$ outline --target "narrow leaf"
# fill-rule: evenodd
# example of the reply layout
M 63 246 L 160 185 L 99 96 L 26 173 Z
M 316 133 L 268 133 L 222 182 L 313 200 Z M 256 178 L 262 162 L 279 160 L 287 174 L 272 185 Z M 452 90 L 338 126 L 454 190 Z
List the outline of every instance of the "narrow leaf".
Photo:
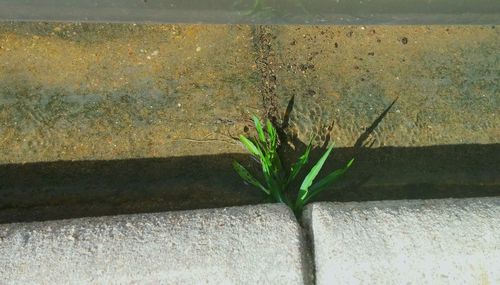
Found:
M 233 160 L 233 167 L 238 174 L 239 174 L 241 178 L 250 184 L 260 189 L 266 193 L 266 194 L 270 194 L 270 191 L 263 186 L 258 180 L 253 177 L 247 169 L 237 162 Z
M 277 133 L 276 129 L 272 126 L 272 124 L 268 118 L 267 122 L 267 131 L 269 135 L 270 139 L 270 149 L 276 149 L 277 143 Z
M 269 157 L 269 151 L 265 143 L 260 142 L 262 141 L 256 140 L 255 139 L 255 144 L 257 148 L 260 152 L 259 156 Z
M 272 176 L 271 173 L 271 168 L 270 170 L 271 165 L 269 160 L 265 156 L 261 156 L 260 159 L 262 170 L 264 177 L 266 180 L 267 183 L 268 179 L 268 178 Z M 268 186 L 270 187 L 271 186 L 268 182 Z
M 275 175 L 280 184 L 284 184 L 286 182 L 285 173 L 284 174 L 282 163 L 280 158 L 277 152 L 275 152 L 273 158 L 272 162 L 274 166 L 274 169 Z
M 256 116 L 253 116 L 253 120 L 259 137 L 259 140 L 264 144 L 266 144 L 266 140 L 264 132 L 261 124 L 259 120 Z
M 308 201 L 312 198 L 317 195 L 321 192 L 329 187 L 348 170 L 354 161 L 354 158 L 349 161 L 345 167 L 334 171 L 324 178 L 310 187 L 308 197 L 306 197 L 304 202 Z
M 304 180 L 300 188 L 298 197 L 302 200 L 307 197 L 309 189 L 309 188 L 323 166 L 324 163 L 328 157 L 333 148 L 333 145 L 328 148 L 328 149 L 325 153 L 311 170 Z
M 304 153 L 293 166 L 292 165 L 291 171 L 287 184 L 293 181 L 296 177 L 304 165 L 307 164 L 309 157 L 310 152 L 312 147 L 312 140 L 307 147 L 305 152 Z
M 262 154 L 260 150 L 255 146 L 255 144 L 244 136 L 242 135 L 239 136 L 240 140 L 247 149 L 249 152 L 258 157 L 260 157 Z
M 272 174 L 271 169 L 272 165 L 270 165 L 270 162 L 266 159 L 268 158 L 264 158 L 261 162 L 262 166 L 262 171 L 267 185 L 269 190 L 270 194 L 271 195 L 276 198 L 278 196 L 278 192 L 280 191 L 278 182 L 275 179 Z

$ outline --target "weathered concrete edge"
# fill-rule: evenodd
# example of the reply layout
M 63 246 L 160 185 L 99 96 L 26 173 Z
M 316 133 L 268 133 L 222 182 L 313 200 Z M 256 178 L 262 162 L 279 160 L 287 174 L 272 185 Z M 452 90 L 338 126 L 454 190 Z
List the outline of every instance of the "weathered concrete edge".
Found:
M 314 203 L 307 206 L 302 217 L 302 222 L 311 239 L 315 271 L 316 284 L 327 284 L 351 282 L 394 284 L 413 281 L 422 282 L 481 282 L 487 284 L 494 284 L 500 282 L 500 274 L 496 273 L 495 268 L 500 262 L 500 231 L 498 227 L 500 220 L 500 197 L 487 197 L 485 198 L 411 200 L 379 201 L 339 203 L 326 202 Z M 453 272 L 458 274 L 445 275 Z
M 115 281 L 116 275 L 125 276 L 121 281 L 172 281 L 187 282 L 205 278 L 206 282 L 245 281 L 246 276 L 242 272 L 254 272 L 256 260 L 272 266 L 263 267 L 279 270 L 267 276 L 251 276 L 246 281 L 272 280 L 276 284 L 311 284 L 314 276 L 307 238 L 287 206 L 275 204 L 146 214 L 141 214 L 26 223 L 0 224 L 0 281 L 9 285 L 44 277 L 47 281 L 75 277 L 78 281 L 97 282 Z M 468 215 L 485 219 L 484 229 L 494 229 L 494 225 L 500 218 L 500 197 L 486 197 L 488 198 L 383 201 L 338 203 L 321 202 L 308 205 L 303 216 L 303 223 L 308 232 L 311 243 L 315 245 L 320 240 L 331 242 L 336 240 L 317 231 L 318 224 L 332 222 L 327 219 L 319 222 L 314 219 L 318 212 L 327 213 L 332 209 L 345 217 L 366 214 L 374 219 L 401 215 L 401 221 L 411 221 L 408 217 L 415 213 L 425 218 L 416 221 L 431 221 L 440 220 L 465 223 L 464 217 Z M 323 257 L 314 256 L 318 285 L 332 280 L 323 280 L 321 272 L 328 263 L 329 251 L 321 249 Z M 224 255 L 240 257 L 236 268 L 220 266 L 214 269 L 214 261 L 227 259 Z M 335 220 L 330 225 L 337 228 L 340 235 L 350 235 L 347 221 Z M 347 250 L 357 254 L 370 251 L 371 243 L 358 243 L 358 248 L 351 246 Z M 194 249 L 193 257 L 178 273 L 185 249 Z M 224 232 L 224 227 L 229 228 L 230 243 L 225 245 L 213 236 Z M 497 237 L 495 250 L 488 255 L 500 262 L 500 242 Z M 367 233 L 374 230 L 373 226 L 363 225 L 364 219 L 353 220 Z M 255 247 L 265 251 L 263 255 L 257 254 L 252 265 L 251 258 Z M 108 261 L 111 255 L 114 265 L 99 266 L 99 261 Z M 261 243 L 263 237 L 271 238 L 272 244 Z M 262 237 L 248 236 L 252 229 L 254 234 L 261 233 Z M 440 232 L 432 232 L 439 244 Z M 172 241 L 177 232 L 180 243 Z M 64 268 L 54 269 L 54 262 Z M 452 209 L 466 210 L 455 214 Z M 493 233 L 485 233 L 491 237 L 500 236 Z M 225 275 L 232 269 L 234 276 Z M 136 268 L 131 272 L 125 272 L 132 267 Z M 208 245 L 212 247 L 207 250 L 202 247 Z M 427 230 L 435 230 L 431 224 Z M 465 233 L 468 227 L 460 227 Z M 250 264 L 244 262 L 250 256 Z M 71 259 L 80 256 L 82 260 Z M 65 273 L 64 277 L 54 275 Z M 432 211 L 441 215 L 433 216 Z M 479 206 L 485 206 L 483 212 Z M 238 275 L 242 279 L 233 279 Z M 343 260 L 341 255 L 337 262 Z M 469 243 L 478 242 L 472 239 Z M 238 246 L 245 247 L 241 251 Z
M 199 210 L 60 220 L 31 223 L 0 224 L 0 284 L 20 284 L 25 282 L 56 283 L 123 283 L 162 282 L 179 284 L 194 283 L 221 284 L 311 284 L 313 275 L 309 251 L 301 228 L 288 206 L 274 204 Z

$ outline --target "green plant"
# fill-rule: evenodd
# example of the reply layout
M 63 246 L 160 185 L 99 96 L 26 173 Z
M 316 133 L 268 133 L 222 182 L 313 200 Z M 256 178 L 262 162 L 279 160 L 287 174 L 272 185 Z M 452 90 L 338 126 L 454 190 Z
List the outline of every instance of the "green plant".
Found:
M 307 164 L 312 147 L 312 139 L 304 153 L 295 164 L 292 165 L 290 171 L 285 171 L 278 153 L 279 140 L 277 132 L 269 120 L 266 121 L 266 131 L 256 116 L 252 116 L 258 136 L 257 138 L 250 139 L 240 134 L 240 140 L 248 151 L 260 162 L 265 183 L 262 183 L 257 179 L 244 167 L 239 162 L 233 161 L 233 167 L 243 180 L 252 185 L 258 188 L 268 195 L 272 197 L 274 201 L 287 204 L 294 212 L 298 218 L 304 206 L 314 197 L 330 186 L 342 175 L 343 175 L 352 164 L 354 159 L 350 160 L 345 167 L 334 171 L 322 179 L 315 183 L 313 183 L 333 148 L 332 144 L 312 168 L 302 182 L 295 201 L 288 198 L 286 194 L 290 183 L 295 180 L 303 166 Z

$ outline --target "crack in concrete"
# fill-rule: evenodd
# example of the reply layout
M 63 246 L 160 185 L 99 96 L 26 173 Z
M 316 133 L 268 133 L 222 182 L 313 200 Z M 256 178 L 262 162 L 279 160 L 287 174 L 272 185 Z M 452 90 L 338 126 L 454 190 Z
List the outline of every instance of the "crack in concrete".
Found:
M 271 67 L 274 61 L 275 53 L 272 46 L 272 42 L 275 37 L 272 32 L 272 28 L 269 26 L 256 26 L 252 28 L 254 50 L 256 53 L 256 58 L 255 62 L 258 70 L 261 76 L 261 82 L 260 91 L 262 98 L 263 109 L 265 110 L 265 117 L 269 118 L 273 125 L 279 126 L 278 121 L 279 115 L 276 91 L 276 75 L 274 69 Z
M 304 280 L 304 284 L 316 284 L 316 267 L 314 245 L 314 233 L 312 230 L 312 225 L 310 228 L 304 221 L 303 215 L 298 223 L 300 227 L 302 239 L 303 239 L 303 245 L 305 249 L 302 258 L 303 259 L 304 273 L 305 278 L 309 277 L 309 280 Z M 306 273 L 309 272 L 309 274 Z
M 276 128 L 281 142 L 281 146 L 287 145 L 289 141 L 286 131 L 288 127 L 288 122 L 290 113 L 293 106 L 294 97 L 291 98 L 281 123 L 280 118 L 279 105 L 277 101 L 277 95 L 276 91 L 277 85 L 277 79 L 274 68 L 272 67 L 275 62 L 275 54 L 272 43 L 277 36 L 273 35 L 272 27 L 263 25 L 252 27 L 254 50 L 256 54 L 255 62 L 258 70 L 261 76 L 261 85 L 259 89 L 262 97 L 262 101 L 265 117 L 269 119 Z M 302 257 L 303 261 L 304 279 L 304 284 L 315 284 L 315 269 L 313 243 L 307 228 L 303 226 L 300 220 L 295 217 L 301 232 L 302 242 L 305 249 Z M 283 154 L 283 149 L 280 149 L 281 154 Z

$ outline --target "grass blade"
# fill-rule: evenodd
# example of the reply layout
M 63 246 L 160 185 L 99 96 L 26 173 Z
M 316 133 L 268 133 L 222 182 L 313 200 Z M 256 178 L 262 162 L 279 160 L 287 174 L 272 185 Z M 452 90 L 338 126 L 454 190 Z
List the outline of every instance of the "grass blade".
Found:
M 304 153 L 293 166 L 292 166 L 290 175 L 288 180 L 287 183 L 288 184 L 294 180 L 304 165 L 307 164 L 309 157 L 310 152 L 312 147 L 312 140 L 307 147 L 305 152 Z
M 282 184 L 287 181 L 286 180 L 285 173 L 284 174 L 282 163 L 278 153 L 276 152 L 274 152 L 272 159 L 272 163 L 274 167 L 273 169 L 276 177 L 280 184 Z
M 280 185 L 282 185 L 280 183 L 273 174 L 272 169 L 272 165 L 269 160 L 265 157 L 261 160 L 263 174 L 270 193 L 270 195 L 274 197 L 277 202 L 283 202 Z
M 253 116 L 253 120 L 259 137 L 259 140 L 264 144 L 266 144 L 266 140 L 264 132 L 261 124 L 259 120 L 256 116 Z
M 276 129 L 272 126 L 272 124 L 269 119 L 268 119 L 266 123 L 267 125 L 267 131 L 269 135 L 270 141 L 270 149 L 275 150 L 277 146 L 277 133 Z
M 240 140 L 250 153 L 251 153 L 257 157 L 259 157 L 263 154 L 262 153 L 253 142 L 246 138 L 245 136 L 241 135 L 239 136 Z
M 306 203 L 312 198 L 330 186 L 348 170 L 354 161 L 354 158 L 349 161 L 345 167 L 334 171 L 324 178 L 310 187 L 309 192 L 310 194 L 305 198 L 304 203 Z
M 270 191 L 263 186 L 258 180 L 253 177 L 247 169 L 237 162 L 233 160 L 233 167 L 243 180 L 256 187 L 260 189 L 269 195 Z
M 299 192 L 298 199 L 304 200 L 307 196 L 309 191 L 309 188 L 323 166 L 324 163 L 328 157 L 333 148 L 333 145 L 328 148 L 328 149 L 325 153 L 320 159 L 314 166 L 308 174 L 304 180 L 300 188 Z

